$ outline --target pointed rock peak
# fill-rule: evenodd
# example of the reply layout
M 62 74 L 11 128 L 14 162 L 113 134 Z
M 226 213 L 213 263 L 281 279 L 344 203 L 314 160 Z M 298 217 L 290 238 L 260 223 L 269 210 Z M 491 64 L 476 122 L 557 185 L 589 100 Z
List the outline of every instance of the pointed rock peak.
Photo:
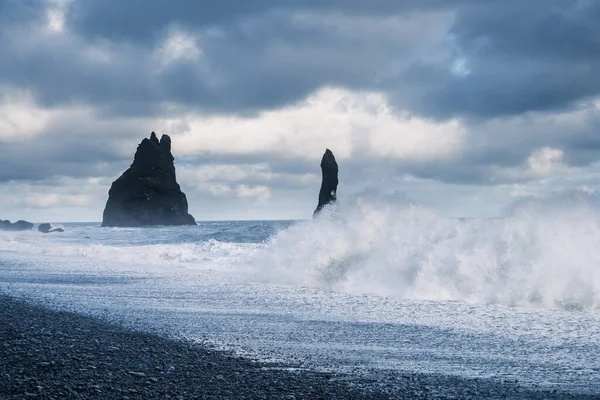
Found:
M 163 149 L 167 152 L 170 152 L 171 150 L 171 139 L 167 134 L 163 134 L 160 140 L 160 144 Z
M 327 164 L 332 166 L 336 166 L 334 167 L 337 168 L 337 164 L 334 156 L 331 150 L 327 149 L 326 150 L 322 158 L 321 164 Z
M 322 183 L 319 195 L 319 200 L 318 205 L 313 215 L 317 214 L 328 204 L 336 202 L 336 195 L 338 183 L 338 165 L 332 152 L 327 148 L 321 160 L 322 178 Z
M 132 166 L 145 170 L 154 169 L 160 169 L 174 174 L 173 157 L 170 151 L 170 138 L 168 141 L 168 145 L 162 142 L 166 143 L 164 134 L 160 143 L 154 131 L 152 132 L 149 139 L 147 138 L 143 139 L 139 145 L 135 154 Z

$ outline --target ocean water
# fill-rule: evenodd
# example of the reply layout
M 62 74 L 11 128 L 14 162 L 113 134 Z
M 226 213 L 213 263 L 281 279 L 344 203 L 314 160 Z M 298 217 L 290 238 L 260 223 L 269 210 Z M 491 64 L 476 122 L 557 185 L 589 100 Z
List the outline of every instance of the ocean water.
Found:
M 366 374 L 391 371 L 427 373 L 515 382 L 527 387 L 554 388 L 573 393 L 600 393 L 600 209 L 587 198 L 560 198 L 520 204 L 502 219 L 448 219 L 429 209 L 391 197 L 362 195 L 347 201 L 341 208 L 328 210 L 315 219 L 304 221 L 256 221 L 200 222 L 198 227 L 102 228 L 99 223 L 63 224 L 64 234 L 43 234 L 36 232 L 0 232 L 0 292 L 55 307 L 101 317 L 127 326 L 196 341 L 264 361 L 291 361 L 302 367 Z

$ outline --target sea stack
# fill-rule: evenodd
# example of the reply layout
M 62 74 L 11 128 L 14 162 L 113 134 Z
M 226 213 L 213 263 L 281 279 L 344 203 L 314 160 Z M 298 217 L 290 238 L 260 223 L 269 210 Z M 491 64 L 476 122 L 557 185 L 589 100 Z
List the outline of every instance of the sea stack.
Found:
M 319 200 L 318 205 L 313 215 L 317 215 L 322 209 L 325 206 L 336 201 L 336 194 L 338 182 L 338 165 L 332 152 L 327 148 L 321 160 L 322 182 L 319 194 Z
M 188 206 L 187 199 L 176 180 L 174 158 L 171 152 L 171 138 L 167 135 L 163 135 L 159 141 L 156 135 L 153 131 L 150 138 L 146 138 L 139 144 L 132 164 L 112 185 L 109 191 L 109 197 L 104 210 L 102 226 L 113 227 L 135 227 L 159 225 L 196 225 L 195 219 L 188 212 Z

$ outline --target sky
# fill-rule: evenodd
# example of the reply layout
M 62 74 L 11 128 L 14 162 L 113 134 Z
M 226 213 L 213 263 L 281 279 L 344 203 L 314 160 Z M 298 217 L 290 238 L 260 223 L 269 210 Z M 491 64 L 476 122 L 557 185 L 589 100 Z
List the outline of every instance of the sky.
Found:
M 197 220 L 310 218 L 316 206 L 320 184 L 320 158 L 327 147 L 334 152 L 340 168 L 339 205 L 363 193 L 394 193 L 453 217 L 485 217 L 502 215 L 515 202 L 575 192 L 595 194 L 600 187 L 600 2 L 593 0 L 371 0 L 257 0 L 249 1 L 125 0 L 0 0 L 0 219 L 25 219 L 38 222 L 100 221 L 111 183 L 130 166 L 137 144 L 152 132 L 171 135 L 179 184 L 188 197 L 190 212 Z

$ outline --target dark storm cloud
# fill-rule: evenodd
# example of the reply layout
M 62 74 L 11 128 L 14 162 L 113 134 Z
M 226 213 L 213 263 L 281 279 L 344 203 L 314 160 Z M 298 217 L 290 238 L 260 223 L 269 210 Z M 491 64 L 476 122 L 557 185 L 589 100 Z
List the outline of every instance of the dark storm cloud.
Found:
M 162 30 L 172 24 L 177 24 L 194 29 L 202 27 L 216 27 L 228 25 L 247 17 L 253 17 L 273 11 L 300 11 L 339 12 L 353 14 L 380 16 L 422 10 L 445 8 L 451 7 L 446 0 L 422 0 L 417 2 L 410 0 L 375 0 L 367 2 L 360 0 L 257 0 L 251 1 L 225 0 L 213 0 L 193 2 L 186 0 L 130 0 L 125 2 L 118 0 L 97 1 L 93 0 L 78 0 L 69 11 L 69 18 L 73 27 L 84 36 L 93 37 L 108 37 L 120 40 L 125 36 L 141 42 L 147 42 L 157 38 Z M 461 0 L 453 2 L 452 6 L 477 2 L 475 0 Z
M 103 140 L 94 140 L 93 137 L 75 136 L 68 138 L 49 135 L 43 140 L 20 141 L 16 142 L 0 143 L 0 157 L 2 168 L 0 168 L 0 182 L 15 180 L 24 180 L 31 181 L 42 180 L 56 176 L 66 176 L 76 178 L 94 176 L 115 176 L 118 172 L 119 165 L 127 164 L 127 160 L 118 154 L 120 153 L 114 144 L 108 144 Z
M 43 18 L 45 14 L 45 11 L 42 3 L 38 0 L 0 0 L 0 20 L 4 23 L 19 23 L 23 21 L 39 20 Z
M 321 26 L 318 21 L 294 21 L 294 12 L 268 12 L 239 21 L 218 26 L 219 34 L 205 35 L 199 26 L 190 27 L 193 33 L 199 33 L 196 43 L 203 53 L 199 60 L 182 59 L 160 68 L 161 56 L 154 57 L 160 42 L 145 47 L 145 38 L 121 36 L 112 38 L 110 29 L 102 40 L 85 41 L 85 30 L 80 35 L 55 35 L 47 40 L 30 40 L 18 29 L 5 28 L 0 45 L 8 56 L 0 60 L 0 82 L 33 89 L 40 103 L 47 106 L 83 102 L 91 103 L 115 114 L 131 115 L 156 114 L 162 102 L 174 102 L 183 106 L 207 112 L 249 113 L 292 103 L 325 84 L 369 89 L 386 84 L 377 84 L 376 71 L 388 63 L 385 51 L 393 51 L 397 56 L 411 58 L 411 53 L 419 42 L 408 38 L 385 37 L 386 31 L 371 36 L 351 35 Z M 163 41 L 168 33 L 160 27 L 167 27 L 169 13 L 165 13 L 161 24 L 150 24 L 153 30 L 144 32 Z M 87 46 L 96 46 L 108 55 L 108 60 L 100 61 L 84 51 Z M 414 32 L 420 36 L 424 27 Z
M 502 3 L 484 4 L 460 9 L 450 34 L 470 74 L 460 78 L 450 80 L 440 88 L 435 88 L 429 95 L 433 112 L 440 115 L 467 114 L 480 117 L 517 114 L 529 111 L 561 109 L 600 92 L 600 7 L 600 3 L 593 1 L 563 1 L 527 2 L 510 0 Z
M 104 107 L 108 112 L 138 115 L 156 113 L 158 103 L 168 101 L 206 112 L 249 113 L 293 103 L 323 85 L 337 85 L 351 88 L 382 90 L 389 94 L 397 106 L 422 115 L 443 119 L 455 116 L 488 117 L 519 114 L 528 111 L 561 109 L 600 92 L 600 2 L 553 0 L 543 2 L 501 1 L 383 1 L 291 1 L 259 0 L 250 2 L 228 1 L 116 1 L 75 0 L 66 10 L 66 22 L 71 36 L 53 38 L 35 43 L 20 41 L 15 31 L 5 28 L 1 51 L 10 55 L 0 62 L 1 81 L 34 88 L 42 103 L 49 105 L 84 101 Z M 152 56 L 172 28 L 194 33 L 203 56 L 198 60 L 178 60 L 158 72 L 153 70 L 158 60 Z M 2 0 L 0 6 L 9 13 L 2 18 L 22 27 L 24 17 L 39 23 L 43 1 Z M 360 25 L 353 25 L 354 18 L 384 19 L 395 16 L 422 26 L 402 33 L 393 30 L 377 32 L 377 22 L 367 29 Z M 108 62 L 99 62 L 81 51 L 87 45 L 102 46 L 112 57 Z M 432 19 L 436 12 L 447 12 L 448 29 L 437 37 L 428 36 L 436 24 L 444 24 L 444 18 Z M 301 12 L 308 12 L 307 21 L 298 21 Z M 451 71 L 462 62 L 465 71 Z M 330 18 L 339 19 L 332 25 Z

